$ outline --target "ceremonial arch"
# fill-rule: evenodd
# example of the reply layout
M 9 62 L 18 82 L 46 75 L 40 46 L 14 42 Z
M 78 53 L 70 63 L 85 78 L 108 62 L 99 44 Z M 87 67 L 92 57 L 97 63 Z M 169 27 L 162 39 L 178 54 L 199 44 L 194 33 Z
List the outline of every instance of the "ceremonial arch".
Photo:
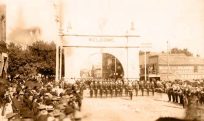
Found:
M 86 36 L 82 36 L 73 35 L 69 36 L 64 36 L 62 45 L 64 52 L 64 75 L 63 79 L 71 83 L 76 79 L 81 78 L 80 75 L 80 70 L 83 65 L 85 60 L 91 55 L 95 53 L 108 53 L 116 57 L 120 62 L 122 66 L 124 73 L 123 78 L 128 79 L 139 79 L 139 50 L 140 40 L 135 36 Z

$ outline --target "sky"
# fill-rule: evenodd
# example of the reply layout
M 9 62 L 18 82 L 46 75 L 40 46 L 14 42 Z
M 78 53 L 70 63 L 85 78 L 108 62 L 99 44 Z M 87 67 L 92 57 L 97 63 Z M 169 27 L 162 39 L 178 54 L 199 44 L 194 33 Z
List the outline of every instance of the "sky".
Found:
M 134 23 L 134 34 L 141 36 L 141 40 L 145 42 L 152 42 L 152 51 L 162 51 L 167 49 L 167 40 L 169 43 L 169 48 L 179 47 L 180 48 L 187 48 L 195 54 L 198 54 L 204 57 L 204 0 L 62 0 L 63 24 L 64 31 L 68 31 L 72 33 L 83 34 L 126 34 L 130 29 L 132 23 Z M 58 39 L 57 25 L 55 19 L 59 9 L 54 7 L 54 3 L 60 7 L 59 0 L 1 0 L 0 3 L 6 4 L 7 8 L 7 37 L 19 23 L 19 15 L 23 21 L 23 25 L 19 25 L 29 28 L 39 26 L 42 30 L 42 38 L 46 41 L 52 41 Z

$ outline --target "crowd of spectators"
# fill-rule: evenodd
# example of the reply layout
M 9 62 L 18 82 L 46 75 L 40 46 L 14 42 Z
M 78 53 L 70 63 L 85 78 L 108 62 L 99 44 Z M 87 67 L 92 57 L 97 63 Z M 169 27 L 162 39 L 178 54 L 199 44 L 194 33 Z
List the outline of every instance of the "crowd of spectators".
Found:
M 47 82 L 35 79 L 29 79 L 25 80 L 13 80 L 12 82 L 8 82 L 4 84 L 2 84 L 1 88 L 4 87 L 4 91 L 2 91 L 1 96 L 1 109 L 0 107 L 1 115 L 1 121 L 7 120 L 12 121 L 25 121 L 23 120 L 30 121 L 71 121 L 69 120 L 76 121 L 81 120 L 80 112 L 81 110 L 83 95 L 83 83 L 79 81 L 75 81 L 77 82 L 73 84 L 68 83 L 51 81 Z

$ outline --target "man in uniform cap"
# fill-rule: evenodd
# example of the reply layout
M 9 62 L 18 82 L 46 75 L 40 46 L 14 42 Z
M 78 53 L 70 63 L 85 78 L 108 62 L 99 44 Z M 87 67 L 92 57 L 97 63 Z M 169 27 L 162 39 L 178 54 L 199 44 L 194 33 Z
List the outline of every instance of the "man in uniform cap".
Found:
M 97 97 L 98 91 L 98 89 L 95 82 L 93 83 L 94 93 L 95 97 Z
M 109 90 L 111 98 L 112 98 L 113 94 L 113 83 L 111 81 L 110 84 Z
M 150 84 L 150 82 L 148 80 L 146 83 L 147 95 L 148 96 L 149 96 Z
M 143 97 L 144 95 L 144 81 L 142 79 L 140 82 L 140 87 L 142 94 Z
M 139 84 L 137 80 L 135 83 L 135 90 L 136 96 L 138 96 L 139 86 Z
M 93 82 L 90 83 L 90 89 L 89 87 L 90 91 L 90 97 L 92 98 L 93 97 L 93 93 L 94 87 Z

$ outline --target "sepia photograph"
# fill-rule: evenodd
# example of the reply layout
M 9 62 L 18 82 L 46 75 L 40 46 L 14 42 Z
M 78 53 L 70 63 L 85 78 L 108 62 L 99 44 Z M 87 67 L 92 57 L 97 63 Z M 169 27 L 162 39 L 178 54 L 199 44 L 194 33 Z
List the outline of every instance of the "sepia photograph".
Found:
M 204 121 L 204 0 L 0 0 L 0 121 Z

